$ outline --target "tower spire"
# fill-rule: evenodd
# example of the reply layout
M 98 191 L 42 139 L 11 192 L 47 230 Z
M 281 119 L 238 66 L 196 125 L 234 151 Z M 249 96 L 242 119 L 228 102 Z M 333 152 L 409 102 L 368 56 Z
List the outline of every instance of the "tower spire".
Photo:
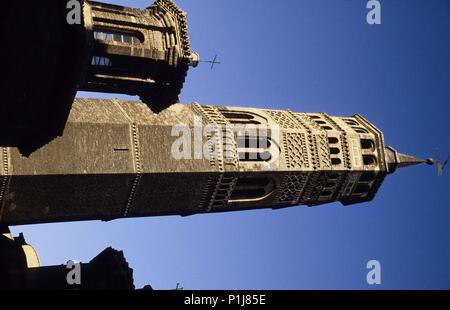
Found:
M 434 161 L 432 158 L 424 159 L 419 158 L 406 154 L 401 153 L 393 148 L 388 146 L 389 147 L 385 147 L 385 150 L 388 168 L 389 173 L 393 173 L 397 168 L 401 168 L 416 165 L 425 163 L 429 165 L 433 165 Z

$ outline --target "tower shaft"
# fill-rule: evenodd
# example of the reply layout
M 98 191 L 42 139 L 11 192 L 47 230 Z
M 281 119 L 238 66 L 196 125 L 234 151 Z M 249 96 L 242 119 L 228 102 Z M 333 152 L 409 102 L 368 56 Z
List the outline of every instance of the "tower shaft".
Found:
M 296 113 L 287 111 L 177 104 L 156 115 L 143 103 L 111 100 L 76 99 L 63 137 L 58 138 L 28 157 L 23 157 L 16 148 L 1 148 L 0 183 L 0 223 L 11 225 L 47 222 L 89 220 L 110 220 L 118 218 L 169 215 L 189 215 L 198 213 L 219 212 L 266 208 L 280 208 L 302 204 L 312 206 L 337 201 L 348 204 L 371 200 L 388 172 L 382 133 L 361 116 L 341 118 L 321 113 Z

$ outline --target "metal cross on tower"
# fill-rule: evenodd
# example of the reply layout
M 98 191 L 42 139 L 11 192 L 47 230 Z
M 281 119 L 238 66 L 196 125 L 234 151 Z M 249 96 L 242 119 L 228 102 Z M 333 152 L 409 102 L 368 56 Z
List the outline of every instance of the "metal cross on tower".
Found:
M 217 61 L 218 57 L 218 55 L 215 55 L 212 61 L 204 61 L 200 60 L 200 62 L 206 63 L 210 63 L 211 65 L 211 70 L 213 70 L 213 69 L 216 64 L 220 64 L 222 63 Z

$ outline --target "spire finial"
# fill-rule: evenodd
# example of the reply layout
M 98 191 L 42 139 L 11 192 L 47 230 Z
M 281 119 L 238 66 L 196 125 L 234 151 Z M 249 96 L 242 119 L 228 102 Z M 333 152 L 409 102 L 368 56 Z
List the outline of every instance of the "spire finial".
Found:
M 401 168 L 416 165 L 425 163 L 429 165 L 433 165 L 435 161 L 431 158 L 425 159 L 427 160 L 422 159 L 409 155 L 398 152 L 394 148 L 390 147 L 386 147 L 385 150 L 387 162 L 389 173 L 393 173 L 397 168 Z

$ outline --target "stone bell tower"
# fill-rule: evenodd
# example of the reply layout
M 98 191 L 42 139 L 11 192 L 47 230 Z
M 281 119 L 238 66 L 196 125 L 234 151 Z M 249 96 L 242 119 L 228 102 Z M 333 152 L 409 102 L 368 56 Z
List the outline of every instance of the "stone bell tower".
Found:
M 397 168 L 426 162 L 403 154 L 385 146 L 382 132 L 362 116 L 342 117 L 330 116 L 324 113 L 301 113 L 277 110 L 200 105 L 196 103 L 189 105 L 176 104 L 158 114 L 153 113 L 144 103 L 113 100 L 77 99 L 74 103 L 64 136 L 56 139 L 27 158 L 22 156 L 16 148 L 0 148 L 0 224 L 8 225 L 87 220 L 110 220 L 120 218 L 171 215 L 190 215 L 200 213 L 221 212 L 268 208 L 276 209 L 298 205 L 314 206 L 337 201 L 346 205 L 369 201 L 374 198 L 385 177 Z
M 180 9 L 175 3 L 169 0 L 158 0 L 154 4 L 143 10 L 90 1 L 83 1 L 84 22 L 88 44 L 91 48 L 87 50 L 87 74 L 79 90 L 137 95 L 155 111 L 159 111 L 178 101 L 178 96 L 182 88 L 189 66 L 198 66 L 199 56 L 191 51 L 190 42 L 187 25 L 187 14 Z

